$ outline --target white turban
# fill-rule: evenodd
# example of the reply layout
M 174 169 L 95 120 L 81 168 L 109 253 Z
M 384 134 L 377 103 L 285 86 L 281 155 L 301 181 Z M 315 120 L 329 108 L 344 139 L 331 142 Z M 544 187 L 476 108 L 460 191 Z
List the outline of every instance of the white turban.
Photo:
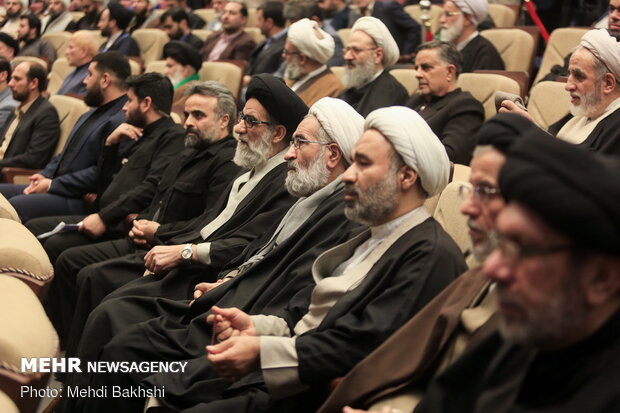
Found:
M 599 29 L 589 31 L 582 37 L 580 45 L 586 48 L 606 65 L 616 78 L 620 80 L 620 43 L 617 42 L 616 38 L 610 35 L 606 29 Z
M 71 0 L 61 0 L 61 1 L 65 7 L 66 8 L 68 8 L 70 6 Z
M 27 11 L 28 11 L 29 7 L 29 1 L 27 0 L 20 0 L 20 2 L 22 6 L 22 12 Z
M 477 26 L 481 22 L 487 17 L 488 13 L 488 0 L 452 0 L 461 12 L 468 14 L 472 16 L 472 23 Z
M 395 149 L 402 157 L 405 163 L 416 171 L 423 187 L 430 197 L 441 192 L 448 183 L 449 178 L 450 162 L 444 146 L 428 125 L 417 112 L 409 108 L 400 106 L 394 106 L 375 110 L 367 116 L 364 126 L 364 130 L 371 129 L 376 129 L 391 142 Z
M 366 16 L 358 19 L 351 28 L 351 34 L 359 30 L 364 32 L 370 36 L 378 46 L 383 49 L 383 58 L 382 63 L 384 67 L 392 66 L 398 61 L 400 54 L 398 46 L 385 24 L 375 17 Z
M 334 54 L 335 44 L 333 37 L 329 34 L 321 29 L 316 21 L 305 18 L 292 24 L 289 28 L 287 36 L 293 45 L 303 54 L 309 58 L 317 61 L 322 64 L 326 63 Z
M 332 140 L 338 144 L 342 151 L 344 158 L 351 164 L 351 152 L 357 141 L 363 133 L 364 119 L 360 114 L 347 103 L 340 99 L 325 97 L 317 101 L 310 107 L 309 114 L 315 116 L 323 128 Z

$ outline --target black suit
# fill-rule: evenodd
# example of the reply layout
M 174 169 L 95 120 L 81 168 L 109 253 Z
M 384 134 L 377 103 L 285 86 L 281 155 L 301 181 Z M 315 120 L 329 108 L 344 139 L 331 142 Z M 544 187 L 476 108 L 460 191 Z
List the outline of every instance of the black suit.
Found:
M 399 47 L 400 53 L 402 55 L 414 53 L 421 40 L 421 26 L 406 13 L 401 5 L 395 1 L 383 2 L 376 1 L 374 4 L 371 16 L 381 20 L 386 26 Z M 352 9 L 349 15 L 349 27 L 351 27 L 360 16 L 358 10 Z
M 449 157 L 452 162 L 465 165 L 469 165 L 475 144 L 476 133 L 484 121 L 484 110 L 482 104 L 475 99 L 469 92 L 464 92 L 459 88 L 441 97 L 433 96 L 429 102 L 420 94 L 413 95 L 405 105 L 417 111 L 443 143 Z
M 249 74 L 252 75 L 264 73 L 273 73 L 277 71 L 282 61 L 282 52 L 288 36 L 285 35 L 273 41 L 272 41 L 268 48 L 264 48 L 268 40 L 264 41 L 255 48 L 250 58 L 249 65 Z
M 55 107 L 45 99 L 39 96 L 34 101 L 17 126 L 14 132 L 13 137 L 0 163 L 0 168 L 8 166 L 15 167 L 35 169 L 43 168 L 50 160 L 57 145 L 60 134 L 59 118 Z M 6 133 L 15 116 L 14 112 L 7 120 L 0 133 L 0 146 Z

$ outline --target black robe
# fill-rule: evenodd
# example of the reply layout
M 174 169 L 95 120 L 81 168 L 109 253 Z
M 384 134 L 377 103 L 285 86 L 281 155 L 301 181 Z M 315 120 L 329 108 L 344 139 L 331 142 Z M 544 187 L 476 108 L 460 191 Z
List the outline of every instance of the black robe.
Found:
M 590 134 L 583 142 L 578 145 L 588 150 L 608 155 L 616 156 L 620 156 L 620 130 L 620 109 L 618 109 L 598 123 Z M 555 136 L 560 130 L 573 116 L 569 114 L 550 126 L 548 132 Z
M 414 412 L 419 413 L 488 413 L 608 413 L 620 411 L 620 311 L 618 311 L 592 336 L 574 346 L 560 351 L 547 353 L 537 352 L 530 348 L 506 343 L 497 331 L 458 360 L 433 382 L 425 398 Z
M 296 338 L 301 382 L 313 388 L 308 392 L 279 402 L 274 411 L 312 411 L 324 396 L 323 392 L 329 380 L 343 375 L 420 309 L 466 268 L 460 250 L 435 220 L 430 218 L 401 236 L 374 265 L 359 286 L 341 297 L 318 327 Z M 272 401 L 265 389 L 260 372 L 250 374 L 231 386 L 213 373 L 203 351 L 188 366 L 185 375 L 156 375 L 146 380 L 146 385 L 166 385 L 166 403 L 181 408 L 217 400 L 214 406 L 200 406 L 200 411 L 255 411 L 271 405 Z M 112 339 L 104 348 L 101 356 L 101 360 L 163 359 L 170 360 L 181 355 L 176 347 L 162 345 L 166 343 L 161 337 L 137 340 L 144 329 L 142 324 Z M 286 310 L 274 313 L 286 317 L 291 327 L 307 312 L 313 285 L 294 296 Z M 92 385 L 97 386 L 104 383 L 128 386 L 140 378 L 140 374 L 131 376 L 125 375 L 93 375 Z M 120 406 L 117 400 L 110 399 L 103 403 L 87 399 L 88 411 L 129 411 L 140 403 Z M 149 350 L 143 349 L 139 342 L 153 344 Z
M 480 35 L 476 35 L 460 52 L 463 59 L 463 73 L 473 72 L 476 70 L 505 70 L 505 65 L 499 53 L 490 41 Z
M 385 70 L 376 78 L 376 79 L 360 88 L 351 88 L 344 91 L 339 97 L 350 105 L 359 113 L 364 117 L 376 109 L 392 106 L 403 105 L 408 98 L 408 94 L 403 85 Z

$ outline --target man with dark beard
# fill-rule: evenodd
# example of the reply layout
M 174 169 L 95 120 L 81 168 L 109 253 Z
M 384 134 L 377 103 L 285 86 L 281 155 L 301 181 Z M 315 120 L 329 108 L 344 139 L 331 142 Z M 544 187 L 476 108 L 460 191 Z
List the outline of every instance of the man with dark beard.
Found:
M 81 282 L 91 265 L 138 251 L 153 244 L 155 231 L 162 224 L 192 219 L 211 207 L 240 169 L 232 163 L 235 142 L 231 135 L 236 109 L 232 93 L 220 83 L 211 81 L 189 85 L 186 115 L 185 150 L 171 161 L 160 181 L 149 180 L 138 187 L 142 197 L 151 192 L 150 204 L 144 209 L 131 209 L 130 212 L 142 211 L 136 218 L 128 237 L 72 248 L 68 248 L 67 240 L 73 238 L 83 242 L 87 239 L 75 234 L 59 234 L 49 239 L 45 244 L 51 255 L 59 256 L 55 264 L 56 283 L 63 285 L 63 299 L 52 319 L 56 320 L 55 326 L 63 342 L 71 324 L 77 294 L 70 295 L 71 291 L 80 290 Z M 78 311 L 74 323 L 82 325 L 90 309 L 82 312 Z M 119 134 L 129 125 L 122 124 L 119 128 Z M 179 127 L 165 123 L 175 132 Z M 92 219 L 97 220 L 98 214 L 92 214 Z M 106 216 L 105 210 L 99 213 Z M 82 275 L 77 274 L 83 269 Z M 126 200 L 129 196 L 120 198 Z
M 407 91 L 386 69 L 396 63 L 399 57 L 399 50 L 397 45 L 386 26 L 376 18 L 367 16 L 358 19 L 352 27 L 350 37 L 344 52 L 345 68 L 344 85 L 346 89 L 339 97 L 351 105 L 364 117 L 374 110 L 379 108 L 404 104 L 408 97 Z
M 85 213 L 83 197 L 86 193 L 97 191 L 97 165 L 103 141 L 124 121 L 124 115 L 121 109 L 126 101 L 126 87 L 124 81 L 131 73 L 127 57 L 117 52 L 108 52 L 96 56 L 89 65 L 88 74 L 84 81 L 87 92 L 83 102 L 94 108 L 79 118 L 72 130 L 62 152 L 51 160 L 45 168 L 29 177 L 30 185 L 0 184 L 0 191 L 12 204 L 21 216 L 23 223 L 38 216 L 53 216 Z

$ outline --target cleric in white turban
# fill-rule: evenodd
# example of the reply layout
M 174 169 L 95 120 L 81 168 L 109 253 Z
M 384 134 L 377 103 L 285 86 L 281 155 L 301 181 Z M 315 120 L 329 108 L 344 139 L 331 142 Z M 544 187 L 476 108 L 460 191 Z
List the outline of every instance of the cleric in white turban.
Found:
M 363 132 L 364 118 L 360 115 L 348 104 L 340 99 L 324 97 L 310 107 L 309 114 L 315 116 L 323 129 L 332 140 L 337 143 L 340 148 L 347 163 L 351 164 L 351 153 L 355 144 Z
M 445 148 L 439 139 L 417 112 L 409 108 L 398 106 L 394 106 L 375 110 L 367 116 L 364 126 L 364 130 L 375 129 L 391 142 L 397 153 L 401 155 L 405 163 L 417 172 L 422 187 L 430 198 L 441 192 L 448 183 L 449 178 L 450 164 Z
M 488 0 L 452 0 L 459 9 L 463 13 L 467 14 L 471 16 L 471 20 L 473 25 L 477 25 L 481 22 L 487 17 L 488 13 Z
M 607 68 L 613 73 L 616 79 L 620 79 L 620 44 L 615 37 L 611 36 L 607 30 L 608 29 L 599 29 L 589 31 L 583 36 L 580 42 L 580 45 L 586 48 L 597 58 L 604 63 Z
M 335 46 L 333 37 L 319 27 L 318 22 L 305 18 L 292 24 L 289 28 L 287 35 L 293 46 L 298 49 L 300 53 L 324 65 L 334 54 Z
M 351 35 L 358 30 L 364 32 L 370 36 L 379 48 L 383 49 L 383 58 L 382 63 L 384 67 L 388 67 L 397 63 L 400 53 L 398 46 L 388 29 L 382 21 L 374 17 L 368 16 L 358 18 L 351 29 Z

